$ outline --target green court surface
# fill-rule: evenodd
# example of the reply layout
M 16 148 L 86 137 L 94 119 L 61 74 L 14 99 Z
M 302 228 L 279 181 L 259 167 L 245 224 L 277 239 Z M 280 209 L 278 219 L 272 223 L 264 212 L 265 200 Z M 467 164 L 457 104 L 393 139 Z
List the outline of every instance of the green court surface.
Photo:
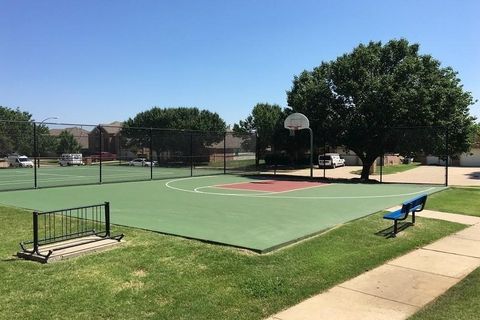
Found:
M 143 180 L 172 178 L 179 177 L 188 177 L 192 174 L 196 176 L 223 173 L 223 168 L 207 167 L 197 166 L 193 168 L 189 166 L 183 167 L 154 167 L 152 171 L 150 167 L 135 167 L 124 164 L 120 165 L 116 162 L 113 164 L 105 163 L 101 169 L 102 182 L 138 181 Z M 37 187 L 41 188 L 45 187 L 88 184 L 100 183 L 100 168 L 98 164 L 96 165 L 61 167 L 57 165 L 41 166 L 37 170 Z M 0 170 L 0 191 L 7 190 L 28 189 L 34 187 L 34 168 L 4 168 Z
M 337 183 L 318 185 L 294 190 L 272 191 L 245 190 L 232 188 L 225 188 L 219 185 L 247 182 L 254 183 L 263 183 L 265 177 L 256 177 L 225 175 L 215 175 L 163 180 L 54 188 L 5 192 L 0 192 L 0 204 L 44 211 L 101 203 L 108 200 L 111 204 L 112 223 L 130 226 L 191 238 L 204 240 L 253 250 L 259 252 L 266 252 L 341 224 L 399 204 L 403 201 L 422 193 L 432 193 L 444 188 L 437 186 L 388 184 L 357 184 Z

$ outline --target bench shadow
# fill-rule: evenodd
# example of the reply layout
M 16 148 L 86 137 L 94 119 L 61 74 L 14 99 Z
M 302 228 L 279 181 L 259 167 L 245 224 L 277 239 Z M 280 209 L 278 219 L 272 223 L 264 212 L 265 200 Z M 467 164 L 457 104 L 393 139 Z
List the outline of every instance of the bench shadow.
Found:
M 381 236 L 388 239 L 389 238 L 394 238 L 395 236 L 393 232 L 394 228 L 393 225 L 385 229 L 379 231 L 374 234 L 377 236 Z M 398 233 L 406 229 L 411 226 L 413 226 L 413 223 L 409 222 L 398 222 L 397 229 L 397 233 Z

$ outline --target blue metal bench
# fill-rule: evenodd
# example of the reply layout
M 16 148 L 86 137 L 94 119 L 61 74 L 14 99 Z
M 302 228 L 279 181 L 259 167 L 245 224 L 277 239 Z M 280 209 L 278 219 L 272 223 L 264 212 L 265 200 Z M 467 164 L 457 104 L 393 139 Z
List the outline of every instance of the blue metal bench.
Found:
M 393 212 L 388 213 L 383 216 L 384 219 L 393 220 L 394 222 L 394 227 L 393 236 L 395 237 L 398 231 L 398 227 L 397 223 L 407 218 L 409 213 L 413 214 L 412 215 L 412 224 L 415 224 L 415 213 L 423 210 L 425 206 L 427 197 L 426 193 L 422 195 L 409 200 L 402 203 L 402 208 Z

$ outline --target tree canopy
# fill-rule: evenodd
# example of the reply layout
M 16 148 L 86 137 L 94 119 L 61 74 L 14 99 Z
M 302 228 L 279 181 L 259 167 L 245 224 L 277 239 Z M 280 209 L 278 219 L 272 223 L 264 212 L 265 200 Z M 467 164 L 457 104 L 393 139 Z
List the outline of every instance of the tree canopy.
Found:
M 16 153 L 30 156 L 34 156 L 34 121 L 31 114 L 18 108 L 14 109 L 0 106 L 0 156 Z M 49 136 L 49 130 L 47 126 L 43 124 L 40 125 L 36 124 L 37 146 L 37 150 L 40 155 L 50 152 L 55 151 L 56 145 L 56 140 Z
M 330 145 L 343 145 L 356 153 L 363 162 L 362 179 L 368 179 L 370 167 L 377 157 L 386 152 L 420 152 L 440 155 L 453 154 L 465 151 L 469 148 L 469 137 L 474 119 L 469 114 L 469 107 L 474 102 L 471 94 L 463 90 L 456 72 L 451 67 L 442 67 L 440 62 L 429 55 L 419 54 L 419 44 L 410 44 L 406 39 L 392 40 L 385 44 L 378 42 L 371 42 L 366 45 L 362 44 L 333 61 L 323 63 L 311 71 L 303 71 L 299 76 L 295 76 L 291 90 L 287 92 L 288 104 L 297 112 L 303 113 L 309 118 L 314 132 L 325 137 Z M 424 127 L 425 129 L 416 133 L 399 127 Z M 448 150 L 444 149 L 448 138 Z
M 81 149 L 81 146 L 75 138 L 74 135 L 64 130 L 59 134 L 58 139 L 56 145 L 56 150 L 57 154 L 70 153 L 79 153 Z
M 16 109 L 0 106 L 0 154 L 4 156 L 12 153 L 16 153 L 29 155 L 33 155 L 33 125 L 30 113 Z M 42 127 L 41 130 L 49 132 L 47 128 Z
M 218 142 L 222 140 L 226 129 L 226 125 L 223 119 L 216 113 L 196 108 L 187 108 L 183 107 L 175 108 L 164 108 L 154 107 L 152 109 L 139 113 L 133 118 L 129 118 L 124 124 L 121 134 L 125 136 L 126 144 L 131 147 L 148 147 L 152 144 L 152 149 L 156 151 L 157 155 L 164 151 L 175 152 L 180 152 L 185 155 L 189 155 L 194 152 L 198 153 L 207 145 Z M 170 130 L 155 130 L 151 133 L 153 138 L 151 141 L 149 128 L 172 129 Z M 197 150 L 191 150 L 192 146 Z
M 244 120 L 240 120 L 238 124 L 234 124 L 233 130 L 236 135 L 244 135 L 256 130 L 257 136 L 256 146 L 259 153 L 259 157 L 257 157 L 257 161 L 262 158 L 265 152 L 268 147 L 273 147 L 276 133 L 283 128 L 283 121 L 285 118 L 285 113 L 278 104 L 259 103 L 254 106 L 250 115 Z M 249 143 L 249 141 L 245 139 L 244 143 Z

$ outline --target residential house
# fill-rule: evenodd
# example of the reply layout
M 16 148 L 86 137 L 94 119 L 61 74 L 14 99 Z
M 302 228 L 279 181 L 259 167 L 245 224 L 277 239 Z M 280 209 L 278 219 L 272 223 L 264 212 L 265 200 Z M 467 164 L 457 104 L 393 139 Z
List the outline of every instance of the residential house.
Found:
M 120 134 L 122 127 L 122 122 L 116 121 L 109 124 L 101 124 L 93 129 L 88 135 L 88 140 L 89 150 L 92 154 L 100 152 L 100 142 L 102 151 L 107 152 L 114 154 L 120 154 Z
M 74 137 L 77 142 L 81 146 L 82 150 L 86 150 L 89 149 L 89 131 L 86 130 L 80 127 L 67 127 L 69 128 L 57 129 L 50 129 L 49 132 L 50 136 L 58 137 L 63 131 L 65 131 L 69 133 L 74 136 Z

